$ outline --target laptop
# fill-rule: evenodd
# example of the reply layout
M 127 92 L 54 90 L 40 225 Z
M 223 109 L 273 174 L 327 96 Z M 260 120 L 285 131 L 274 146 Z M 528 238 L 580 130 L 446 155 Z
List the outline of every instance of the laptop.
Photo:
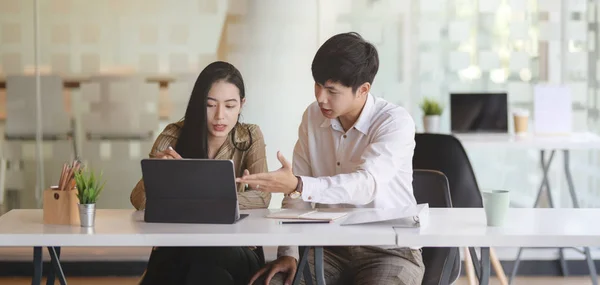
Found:
M 450 107 L 451 129 L 452 133 L 508 133 L 508 102 L 507 93 L 452 93 L 450 96 Z
M 141 165 L 146 194 L 146 208 L 144 214 L 144 221 L 154 223 L 192 223 L 215 224 L 232 224 L 248 216 L 239 214 L 239 209 L 233 160 L 197 159 L 142 159 Z

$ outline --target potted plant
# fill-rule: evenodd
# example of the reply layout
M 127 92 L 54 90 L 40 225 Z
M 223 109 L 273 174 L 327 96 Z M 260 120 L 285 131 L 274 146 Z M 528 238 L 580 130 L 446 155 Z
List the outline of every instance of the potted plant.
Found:
M 75 179 L 77 192 L 77 196 L 79 201 L 79 210 L 81 226 L 84 227 L 93 227 L 95 223 L 95 217 L 96 207 L 95 207 L 98 197 L 102 191 L 106 182 L 101 182 L 102 176 L 102 172 L 97 179 L 93 171 L 85 169 L 75 172 Z
M 439 131 L 440 117 L 443 111 L 443 108 L 440 103 L 433 99 L 425 98 L 420 106 L 424 114 L 423 119 L 424 132 L 429 133 L 434 133 Z

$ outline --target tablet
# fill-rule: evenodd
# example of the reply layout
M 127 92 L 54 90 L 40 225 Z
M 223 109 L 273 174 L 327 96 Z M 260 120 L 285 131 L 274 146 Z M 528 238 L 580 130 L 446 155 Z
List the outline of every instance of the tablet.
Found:
M 143 179 L 146 193 L 146 208 L 144 214 L 145 222 L 164 223 L 196 223 L 219 224 L 232 224 L 244 217 L 239 214 L 239 207 L 237 197 L 237 189 L 235 179 L 234 163 L 230 160 L 198 159 L 143 159 L 141 163 Z

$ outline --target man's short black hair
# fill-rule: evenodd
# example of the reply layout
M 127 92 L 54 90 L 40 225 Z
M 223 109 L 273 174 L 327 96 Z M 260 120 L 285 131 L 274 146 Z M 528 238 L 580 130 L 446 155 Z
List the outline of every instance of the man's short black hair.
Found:
M 379 62 L 377 50 L 372 44 L 364 40 L 358 33 L 351 32 L 336 35 L 327 40 L 318 50 L 313 60 L 311 69 L 314 81 L 322 85 L 329 81 L 338 82 L 347 87 L 352 87 L 353 93 L 365 82 L 372 84 L 375 76 L 378 72 Z

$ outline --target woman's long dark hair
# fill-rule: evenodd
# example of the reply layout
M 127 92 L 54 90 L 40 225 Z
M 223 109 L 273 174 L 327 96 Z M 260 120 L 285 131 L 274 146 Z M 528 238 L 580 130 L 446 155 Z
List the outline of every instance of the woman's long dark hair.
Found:
M 240 99 L 240 105 L 245 96 L 245 90 L 242 75 L 233 65 L 219 60 L 208 65 L 199 75 L 194 85 L 185 114 L 184 123 L 179 135 L 175 149 L 183 158 L 208 158 L 208 137 L 209 135 L 207 123 L 207 100 L 209 91 L 214 82 L 223 81 L 233 84 L 239 89 Z M 236 125 L 232 130 L 232 141 L 235 147 L 239 148 L 235 143 L 235 131 Z M 249 148 L 252 139 L 250 137 L 250 141 Z

